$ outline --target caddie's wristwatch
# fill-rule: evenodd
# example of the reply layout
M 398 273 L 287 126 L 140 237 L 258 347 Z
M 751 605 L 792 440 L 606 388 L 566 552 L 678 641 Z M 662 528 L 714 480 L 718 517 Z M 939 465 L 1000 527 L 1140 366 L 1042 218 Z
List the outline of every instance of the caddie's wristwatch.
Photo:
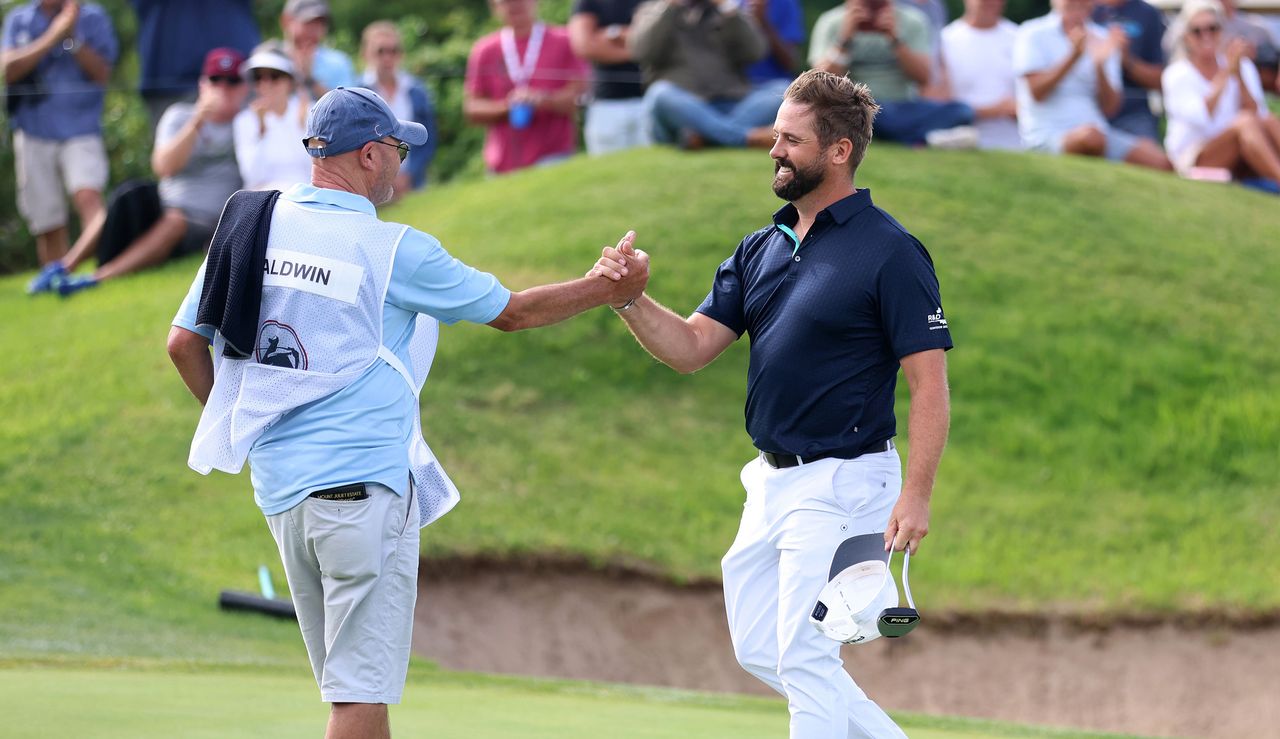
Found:
M 632 298 L 620 306 L 611 306 L 613 310 L 619 313 L 625 312 L 632 309 L 638 298 Z

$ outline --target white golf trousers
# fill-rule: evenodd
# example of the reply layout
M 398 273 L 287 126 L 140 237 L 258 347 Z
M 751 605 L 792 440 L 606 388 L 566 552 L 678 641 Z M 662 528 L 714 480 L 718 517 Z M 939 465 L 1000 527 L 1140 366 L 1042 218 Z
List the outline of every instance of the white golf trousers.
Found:
M 774 469 L 758 457 L 742 468 L 741 479 L 747 495 L 738 535 L 722 562 L 724 590 L 729 627 L 737 659 L 743 668 L 788 698 L 791 739 L 905 738 L 905 734 L 879 706 L 869 699 L 843 668 L 839 644 L 820 634 L 807 620 L 826 581 L 834 552 L 840 543 L 851 536 L 883 531 L 901 488 L 901 466 L 896 450 L 846 460 L 828 459 L 786 469 Z

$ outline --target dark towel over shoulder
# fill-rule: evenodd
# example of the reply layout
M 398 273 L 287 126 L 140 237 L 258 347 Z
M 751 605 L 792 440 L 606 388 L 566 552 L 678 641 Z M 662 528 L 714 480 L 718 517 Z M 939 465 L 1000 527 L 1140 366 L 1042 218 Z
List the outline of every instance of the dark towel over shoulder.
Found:
M 263 273 L 271 219 L 280 190 L 265 191 L 238 191 L 232 195 L 225 206 L 210 246 L 201 298 L 197 314 L 197 326 L 211 326 L 224 336 L 226 341 L 223 356 L 244 360 L 252 354 L 256 338 L 261 301 Z

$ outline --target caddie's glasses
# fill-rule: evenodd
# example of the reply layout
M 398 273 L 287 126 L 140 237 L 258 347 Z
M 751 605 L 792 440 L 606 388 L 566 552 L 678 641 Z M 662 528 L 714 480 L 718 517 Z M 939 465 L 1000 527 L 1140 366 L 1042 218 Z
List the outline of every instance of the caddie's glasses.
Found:
M 1188 33 L 1198 38 L 1209 35 L 1215 35 L 1221 32 L 1221 26 L 1217 23 L 1208 25 L 1188 28 Z
M 378 140 L 374 140 L 371 142 L 393 147 L 397 149 L 400 162 L 404 162 L 410 151 L 410 146 L 405 142 L 399 142 L 394 144 Z

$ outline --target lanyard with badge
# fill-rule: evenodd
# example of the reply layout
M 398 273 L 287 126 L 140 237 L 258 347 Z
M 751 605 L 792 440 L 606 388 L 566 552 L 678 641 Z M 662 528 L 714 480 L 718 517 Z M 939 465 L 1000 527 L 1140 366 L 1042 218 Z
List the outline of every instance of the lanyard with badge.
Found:
M 545 32 L 545 24 L 538 22 L 532 28 L 523 58 L 517 53 L 514 31 L 509 27 L 503 28 L 500 33 L 500 43 L 506 71 L 518 92 L 527 89 L 532 78 L 538 61 Z M 533 115 L 533 105 L 527 102 L 520 102 L 511 107 L 509 115 L 510 123 L 514 128 L 521 129 L 529 125 Z

